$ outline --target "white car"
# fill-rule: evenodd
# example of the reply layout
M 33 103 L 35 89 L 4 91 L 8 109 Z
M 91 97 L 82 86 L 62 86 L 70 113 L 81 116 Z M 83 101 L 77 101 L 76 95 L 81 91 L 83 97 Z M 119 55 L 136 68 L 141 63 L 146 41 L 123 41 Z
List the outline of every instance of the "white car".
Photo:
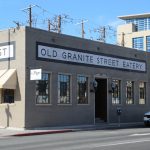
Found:
M 146 126 L 150 125 L 150 112 L 148 112 L 144 114 L 144 123 Z

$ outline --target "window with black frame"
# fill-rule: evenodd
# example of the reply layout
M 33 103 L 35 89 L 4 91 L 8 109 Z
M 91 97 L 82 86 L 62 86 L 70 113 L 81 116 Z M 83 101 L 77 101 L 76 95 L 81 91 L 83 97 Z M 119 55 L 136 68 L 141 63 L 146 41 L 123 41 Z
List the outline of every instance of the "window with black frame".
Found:
M 77 78 L 77 98 L 78 104 L 88 104 L 88 78 L 84 76 L 78 75 Z
M 50 75 L 47 73 L 42 73 L 42 79 L 41 80 L 37 80 L 36 83 L 36 104 L 49 104 L 50 103 L 49 96 L 49 80 L 50 76 L 49 78 Z
M 144 82 L 140 82 L 139 85 L 139 104 L 145 104 L 146 102 L 146 83 Z
M 113 91 L 112 92 L 112 104 L 121 104 L 121 95 L 120 97 L 121 90 L 121 86 L 120 88 L 121 84 L 120 85 L 121 81 L 119 80 L 114 80 L 111 82 L 113 82 L 115 86 L 114 87 Z
M 134 82 L 132 81 L 127 81 L 126 84 L 126 104 L 134 104 L 134 90 L 133 92 L 134 88 Z
M 70 75 L 60 74 L 58 76 L 58 104 L 70 104 L 71 103 L 70 100 Z

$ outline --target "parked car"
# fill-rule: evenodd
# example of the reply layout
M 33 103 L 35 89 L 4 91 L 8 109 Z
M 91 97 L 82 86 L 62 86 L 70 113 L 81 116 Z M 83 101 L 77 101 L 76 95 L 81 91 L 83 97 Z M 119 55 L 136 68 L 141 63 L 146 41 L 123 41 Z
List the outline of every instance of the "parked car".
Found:
M 148 113 L 147 111 L 144 115 L 144 122 L 145 126 L 146 126 L 150 125 L 150 110 Z

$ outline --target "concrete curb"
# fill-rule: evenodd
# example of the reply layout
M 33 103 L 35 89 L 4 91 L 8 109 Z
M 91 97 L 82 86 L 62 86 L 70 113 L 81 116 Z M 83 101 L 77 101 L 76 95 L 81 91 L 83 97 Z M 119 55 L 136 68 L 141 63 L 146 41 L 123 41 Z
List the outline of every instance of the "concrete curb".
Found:
M 67 130 L 57 130 L 43 131 L 39 131 L 31 132 L 23 133 L 19 133 L 11 135 L 12 136 L 28 136 L 39 135 L 50 134 L 63 133 L 69 132 L 73 132 L 73 130 L 69 129 L 65 129 Z

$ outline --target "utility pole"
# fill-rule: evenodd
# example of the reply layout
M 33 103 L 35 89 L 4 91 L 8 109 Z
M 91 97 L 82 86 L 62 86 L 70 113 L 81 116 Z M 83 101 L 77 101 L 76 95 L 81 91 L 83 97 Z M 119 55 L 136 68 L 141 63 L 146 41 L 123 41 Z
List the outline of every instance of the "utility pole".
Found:
M 51 29 L 51 26 L 50 19 L 48 19 L 48 31 L 52 30 Z
M 125 42 L 124 39 L 125 33 L 123 31 L 121 37 L 122 35 L 121 39 L 122 38 L 121 42 L 121 46 L 125 47 L 123 46 L 125 46 Z
M 99 37 L 98 40 L 105 43 L 106 41 L 106 27 L 105 26 L 101 26 L 96 29 L 94 29 L 94 32 L 98 32 L 99 33 Z
M 100 41 L 105 43 L 106 41 L 106 30 L 105 26 L 101 27 L 101 25 L 97 30 L 96 28 L 96 32 L 99 32 L 100 36 L 99 34 L 99 39 Z
M 61 15 L 59 15 L 58 18 L 58 33 L 61 33 Z
M 81 33 L 83 39 L 84 37 L 85 32 L 84 29 L 84 24 L 83 19 L 81 23 L 82 25 L 82 30 Z
M 110 26 L 100 26 L 96 28 L 95 28 L 89 31 L 92 31 L 98 33 L 98 38 L 97 39 L 98 41 L 106 43 L 107 37 L 110 36 L 115 36 L 114 32 L 115 34 L 115 30 Z
M 106 41 L 106 30 L 105 25 L 103 28 L 102 26 L 101 33 L 101 37 L 103 42 L 105 43 Z
M 62 34 L 62 26 L 64 23 L 68 23 L 68 20 L 72 20 L 71 21 L 73 20 L 67 16 L 69 15 L 61 14 L 63 15 L 55 15 L 55 17 L 51 20 L 50 24 L 52 28 L 50 29 L 54 31 L 55 31 L 60 34 L 61 32 Z
M 53 23 L 50 19 L 46 20 L 48 21 L 48 31 L 57 31 L 58 33 L 58 27 L 57 29 L 58 23 L 55 25 L 55 23 Z
M 36 6 L 37 5 L 29 5 L 29 7 L 27 8 L 22 9 L 23 11 L 27 10 L 29 14 L 29 27 L 32 27 L 32 8 Z
M 30 4 L 29 9 L 29 26 L 32 27 L 32 9 Z
M 76 24 L 76 25 L 81 24 L 81 36 L 83 39 L 85 34 L 84 27 L 84 23 L 89 21 L 87 20 L 82 20 L 82 21 Z

